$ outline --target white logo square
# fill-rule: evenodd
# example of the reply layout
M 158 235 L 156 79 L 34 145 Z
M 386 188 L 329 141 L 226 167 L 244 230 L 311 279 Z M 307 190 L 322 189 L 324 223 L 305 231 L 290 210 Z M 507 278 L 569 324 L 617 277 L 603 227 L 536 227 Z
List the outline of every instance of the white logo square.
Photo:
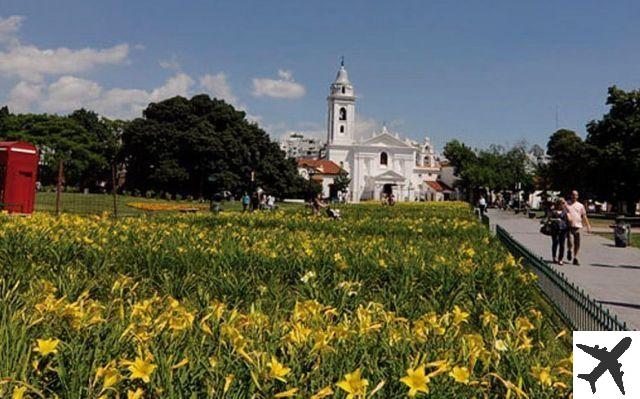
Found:
M 622 398 L 636 398 L 640 397 L 640 339 L 640 331 L 619 332 L 597 331 L 573 331 L 573 398 L 578 399 L 590 399 L 605 398 L 609 399 Z

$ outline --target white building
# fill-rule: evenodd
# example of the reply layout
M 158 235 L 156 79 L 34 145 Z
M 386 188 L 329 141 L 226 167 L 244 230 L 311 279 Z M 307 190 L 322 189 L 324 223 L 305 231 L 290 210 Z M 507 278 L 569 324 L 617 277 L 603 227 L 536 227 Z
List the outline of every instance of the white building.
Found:
M 287 157 L 297 159 L 301 158 L 312 159 L 317 159 L 323 156 L 324 144 L 320 139 L 313 137 L 308 137 L 301 133 L 295 132 L 289 132 L 280 140 L 280 148 L 286 153 Z
M 443 191 L 447 189 L 446 185 L 431 185 L 426 182 L 434 182 L 438 180 L 440 168 L 434 149 L 426 136 L 422 144 L 408 139 L 400 139 L 397 133 L 389 132 L 385 126 L 378 132 L 372 132 L 371 136 L 362 138 L 355 136 L 356 120 L 355 104 L 356 98 L 353 86 L 349 79 L 343 63 L 339 70 L 335 81 L 331 84 L 328 99 L 327 142 L 325 159 L 335 163 L 348 172 L 351 179 L 350 188 L 347 198 L 354 203 L 364 200 L 378 200 L 385 194 L 393 193 L 397 201 L 436 200 L 446 199 L 446 193 L 434 194 L 439 186 Z

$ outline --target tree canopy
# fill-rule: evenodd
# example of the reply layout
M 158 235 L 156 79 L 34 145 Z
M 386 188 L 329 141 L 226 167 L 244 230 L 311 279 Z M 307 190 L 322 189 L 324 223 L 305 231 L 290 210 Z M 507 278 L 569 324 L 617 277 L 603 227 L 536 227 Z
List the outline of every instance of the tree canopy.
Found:
M 127 186 L 132 189 L 160 191 L 198 196 L 208 196 L 219 191 L 230 191 L 237 194 L 260 187 L 277 195 L 300 195 L 306 184 L 298 174 L 295 162 L 287 158 L 276 142 L 272 141 L 266 132 L 253 123 L 247 121 L 245 113 L 236 109 L 222 100 L 212 99 L 205 95 L 198 95 L 188 99 L 178 96 L 148 106 L 143 113 L 143 117 L 134 120 L 126 126 L 122 135 L 123 145 L 122 155 L 127 169 Z
M 586 144 L 590 146 L 592 155 L 592 163 L 590 171 L 590 180 L 594 192 L 601 198 L 610 201 L 627 203 L 627 210 L 635 209 L 635 204 L 640 198 L 640 90 L 626 92 L 614 86 L 609 89 L 606 104 L 610 106 L 609 112 L 603 116 L 601 120 L 588 122 Z
M 516 183 L 520 183 L 523 190 L 529 193 L 533 188 L 533 175 L 534 169 L 529 159 L 524 145 L 517 145 L 507 151 L 503 147 L 494 145 L 484 150 L 474 150 L 455 139 L 446 144 L 444 148 L 444 155 L 454 168 L 454 172 L 459 179 L 456 185 L 469 195 L 481 188 L 494 191 L 514 190 Z
M 114 160 L 119 150 L 118 132 L 121 122 L 112 121 L 99 117 L 96 113 L 82 109 L 74 112 L 67 116 L 40 114 L 25 114 L 15 115 L 10 113 L 7 107 L 3 107 L 0 111 L 0 139 L 10 141 L 18 140 L 31 142 L 39 147 L 41 151 L 41 167 L 38 179 L 44 184 L 54 184 L 59 160 L 63 160 L 65 165 L 65 180 L 66 184 L 83 188 L 94 188 L 99 181 L 109 180 L 111 172 L 111 164 Z

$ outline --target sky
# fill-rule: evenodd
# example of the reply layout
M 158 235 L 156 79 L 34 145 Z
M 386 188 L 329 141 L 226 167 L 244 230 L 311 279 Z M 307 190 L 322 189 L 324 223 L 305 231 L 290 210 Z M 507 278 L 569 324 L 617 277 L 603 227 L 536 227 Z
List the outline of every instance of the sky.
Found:
M 627 90 L 640 88 L 640 1 L 542 1 L 528 2 L 500 1 L 291 1 L 287 0 L 225 1 L 113 0 L 107 1 L 67 0 L 0 0 L 0 104 L 8 104 L 12 112 L 43 112 L 64 114 L 84 106 L 110 118 L 137 118 L 148 103 L 176 95 L 191 96 L 202 92 L 223 99 L 238 107 L 276 139 L 292 130 L 322 137 L 326 136 L 327 95 L 342 56 L 357 94 L 356 119 L 358 134 L 366 137 L 384 123 L 393 131 L 421 142 L 426 133 L 439 148 L 454 137 L 477 148 L 495 144 L 508 146 L 523 141 L 544 146 L 557 127 L 575 130 L 584 136 L 586 123 L 605 114 L 607 90 L 612 84 Z

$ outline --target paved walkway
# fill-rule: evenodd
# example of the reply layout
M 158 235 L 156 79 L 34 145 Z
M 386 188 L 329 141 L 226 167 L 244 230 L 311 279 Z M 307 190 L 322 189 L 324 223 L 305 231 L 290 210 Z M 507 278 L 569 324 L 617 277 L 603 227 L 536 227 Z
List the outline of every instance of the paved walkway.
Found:
M 589 235 L 583 232 L 579 258 L 582 265 L 576 266 L 566 263 L 562 266 L 552 265 L 556 269 L 565 274 L 568 280 L 582 288 L 592 297 L 607 307 L 625 321 L 631 328 L 640 330 L 640 249 L 631 247 L 625 248 L 616 248 L 612 241 L 596 235 Z M 518 241 L 534 253 L 551 262 L 551 238 L 539 233 L 539 219 L 528 219 L 521 215 L 515 215 L 511 212 L 492 209 L 488 211 L 491 227 L 497 224 L 504 228 Z

